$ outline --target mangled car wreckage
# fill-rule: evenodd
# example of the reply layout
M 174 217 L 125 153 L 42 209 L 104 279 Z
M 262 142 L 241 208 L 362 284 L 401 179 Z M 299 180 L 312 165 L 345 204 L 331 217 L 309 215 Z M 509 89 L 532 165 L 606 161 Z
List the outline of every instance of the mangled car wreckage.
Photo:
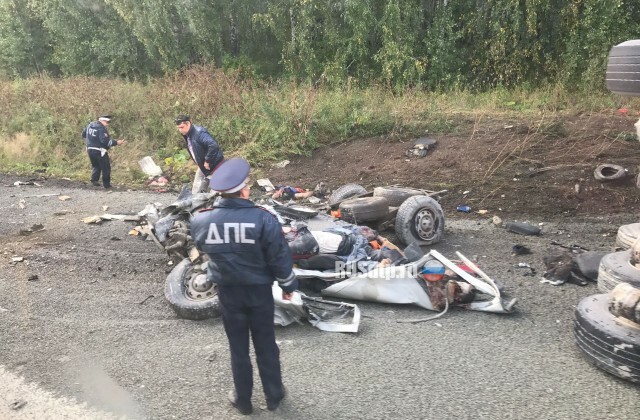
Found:
M 399 206 L 390 206 L 387 198 L 376 195 L 365 197 L 367 193 L 350 185 L 347 189 L 352 197 L 346 197 L 334 194 L 323 210 L 296 205 L 287 205 L 271 200 L 262 206 L 277 216 L 296 262 L 294 270 L 302 285 L 323 295 L 348 299 L 414 305 L 444 313 L 451 304 L 473 310 L 503 313 L 511 312 L 516 299 L 507 302 L 502 299 L 502 291 L 493 280 L 462 254 L 457 254 L 461 261 L 451 261 L 435 250 L 424 254 L 419 245 L 429 245 L 439 241 L 444 230 L 444 215 L 438 202 L 423 191 L 388 187 L 383 192 L 391 191 Z M 220 316 L 213 272 L 207 269 L 208 257 L 197 250 L 190 235 L 189 227 L 192 216 L 201 209 L 212 206 L 217 197 L 214 193 L 191 194 L 185 187 L 175 203 L 163 208 L 156 204 L 149 204 L 139 214 L 147 223 L 140 228 L 169 256 L 174 267 L 166 279 L 165 295 L 170 305 L 181 318 L 198 320 Z M 330 301 L 296 291 L 292 301 L 283 301 L 278 286 L 274 283 L 275 324 L 284 325 L 304 320 L 325 331 L 356 332 L 360 319 L 360 311 L 356 304 Z M 407 247 L 402 251 L 370 226 L 354 224 L 357 219 L 383 229 L 393 225 Z M 367 198 L 375 199 L 373 214 Z M 334 208 L 341 211 L 342 219 L 335 218 Z

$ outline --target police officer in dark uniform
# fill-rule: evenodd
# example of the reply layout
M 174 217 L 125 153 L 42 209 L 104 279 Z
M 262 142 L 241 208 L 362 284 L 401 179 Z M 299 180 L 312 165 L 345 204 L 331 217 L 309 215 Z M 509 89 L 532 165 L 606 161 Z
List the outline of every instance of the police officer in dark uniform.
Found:
M 107 151 L 112 147 L 124 144 L 126 140 L 122 139 L 115 140 L 111 138 L 108 132 L 108 127 L 112 117 L 108 115 L 101 115 L 97 121 L 92 122 L 82 130 L 82 136 L 86 141 L 86 147 L 92 167 L 91 183 L 95 186 L 100 186 L 99 180 L 102 173 L 103 188 L 111 188 L 111 168 L 109 156 Z
M 285 396 L 286 391 L 282 383 L 278 347 L 275 341 L 274 318 L 273 282 L 277 281 L 282 290 L 284 299 L 291 299 L 291 294 L 297 287 L 297 280 L 293 271 L 293 261 L 290 249 L 283 235 L 282 228 L 275 216 L 254 204 L 249 198 L 250 186 L 246 183 L 250 165 L 244 159 L 234 158 L 223 162 L 213 174 L 210 181 L 211 189 L 223 195 L 214 208 L 198 213 L 191 222 L 191 232 L 198 249 L 210 257 L 208 273 L 217 286 L 224 327 L 230 346 L 232 371 L 236 390 L 229 395 L 232 405 L 244 415 L 252 412 L 251 400 L 253 383 L 252 367 L 249 352 L 249 334 L 253 341 L 260 375 L 269 411 L 274 411 Z

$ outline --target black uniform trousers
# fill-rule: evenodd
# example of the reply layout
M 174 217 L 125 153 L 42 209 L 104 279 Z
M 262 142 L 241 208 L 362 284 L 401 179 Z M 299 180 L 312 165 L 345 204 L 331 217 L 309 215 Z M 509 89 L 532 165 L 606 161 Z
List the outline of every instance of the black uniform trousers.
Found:
M 94 184 L 99 183 L 98 182 L 102 173 L 103 186 L 107 188 L 111 186 L 111 181 L 110 177 L 111 173 L 111 168 L 110 161 L 108 153 L 105 153 L 103 157 L 100 151 L 91 149 L 87 150 L 92 167 L 91 182 Z
M 267 285 L 235 286 L 218 286 L 218 293 L 224 327 L 229 342 L 231 357 L 231 364 L 238 404 L 245 407 L 249 405 L 251 401 L 253 382 L 252 366 L 249 351 L 249 333 L 253 342 L 260 376 L 267 402 L 280 400 L 283 396 L 283 391 L 279 353 L 279 349 L 275 341 L 274 318 L 274 304 L 271 284 Z

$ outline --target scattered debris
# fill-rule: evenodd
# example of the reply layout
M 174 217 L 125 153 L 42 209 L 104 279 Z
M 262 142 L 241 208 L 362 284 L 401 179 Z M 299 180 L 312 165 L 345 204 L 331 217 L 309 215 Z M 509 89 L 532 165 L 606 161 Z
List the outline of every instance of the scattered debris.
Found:
M 150 156 L 146 156 L 137 162 L 144 173 L 149 176 L 158 176 L 163 174 L 162 170 L 153 160 Z
M 61 195 L 57 198 L 62 201 L 67 201 L 71 199 L 71 197 L 69 196 L 63 195 Z
M 471 207 L 467 205 L 459 205 L 456 207 L 457 211 L 462 212 L 468 213 L 471 211 Z
M 489 210 L 483 209 L 482 210 L 478 210 L 477 213 L 483 215 L 489 212 L 487 211 Z
M 141 306 L 142 305 L 148 301 L 150 299 L 155 297 L 154 295 L 150 295 L 148 296 L 144 299 L 142 301 L 138 302 Z
M 21 229 L 19 232 L 20 235 L 25 236 L 32 234 L 32 233 L 41 231 L 45 229 L 44 225 L 40 224 L 35 224 L 30 227 L 31 228 L 25 229 Z
M 421 158 L 426 156 L 429 149 L 434 147 L 437 142 L 435 139 L 427 137 L 422 137 L 415 141 L 413 146 L 404 153 L 409 157 L 416 156 Z
M 524 235 L 538 235 L 541 233 L 541 229 L 539 227 L 532 225 L 528 223 L 520 222 L 506 222 L 505 227 L 508 231 Z
M 100 224 L 104 221 L 119 220 L 126 221 L 139 222 L 142 218 L 138 215 L 122 215 L 106 214 L 101 215 L 97 215 L 85 217 L 86 218 L 80 219 L 86 224 Z
M 110 206 L 104 205 L 102 207 L 103 212 L 104 211 L 106 211 L 109 207 Z
M 492 221 L 494 225 L 501 225 L 502 223 L 502 219 L 498 216 L 493 216 Z
M 152 187 L 166 187 L 170 183 L 169 179 L 165 176 L 157 176 L 152 179 L 147 185 L 147 186 Z
M 22 409 L 28 403 L 24 400 L 17 400 L 8 405 L 11 410 L 12 410 L 16 411 Z
M 21 209 L 24 209 L 26 206 L 26 201 L 24 199 L 20 199 L 18 204 Z
M 22 262 L 24 261 L 24 257 L 16 256 L 18 257 L 12 257 L 12 262 Z
M 41 187 L 41 185 L 33 181 L 15 181 L 13 185 L 18 187 L 23 186 L 36 186 Z
M 28 276 L 27 281 L 35 281 L 39 280 L 39 278 L 37 274 L 33 274 Z
M 283 160 L 283 161 L 276 163 L 272 164 L 273 167 L 280 168 L 284 168 L 291 162 L 288 160 Z
M 269 179 L 263 178 L 265 179 L 260 179 L 256 180 L 256 182 L 261 188 L 264 192 L 269 193 L 274 191 L 275 190 L 275 186 L 271 183 Z
M 519 244 L 517 244 L 512 247 L 512 255 L 516 256 L 519 255 L 526 255 L 531 254 L 531 250 L 527 247 L 523 245 Z

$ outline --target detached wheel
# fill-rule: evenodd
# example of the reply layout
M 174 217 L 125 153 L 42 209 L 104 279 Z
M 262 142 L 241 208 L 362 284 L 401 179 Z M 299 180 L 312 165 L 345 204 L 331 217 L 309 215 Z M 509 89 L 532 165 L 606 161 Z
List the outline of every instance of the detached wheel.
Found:
M 340 187 L 333 192 L 330 196 L 328 202 L 329 205 L 335 205 L 341 201 L 368 192 L 365 188 L 358 184 L 347 184 Z
M 194 269 L 190 259 L 185 259 L 178 263 L 167 277 L 165 287 L 165 296 L 170 305 L 179 317 L 194 320 L 201 320 L 219 316 L 220 312 L 217 291 L 215 284 L 207 279 L 207 274 Z
M 635 242 L 640 236 L 640 223 L 633 223 L 631 224 L 623 225 L 619 227 L 617 234 L 616 241 L 616 246 L 625 249 L 630 249 Z
M 359 198 L 355 198 L 344 201 L 339 205 L 341 219 L 349 223 L 357 224 L 361 222 L 374 221 L 382 219 L 389 213 L 389 208 L 388 201 L 382 197 L 363 197 Z
M 414 189 L 409 188 L 397 187 L 375 187 L 373 193 L 373 197 L 382 197 L 386 198 L 388 202 L 390 207 L 400 207 L 403 202 L 410 197 L 418 195 L 425 195 L 422 191 Z
M 429 245 L 439 242 L 443 234 L 445 221 L 443 210 L 438 202 L 432 198 L 427 196 L 414 196 L 407 199 L 400 207 L 397 214 L 395 224 L 395 231 L 398 239 L 406 245 L 416 242 L 419 245 Z
M 600 294 L 584 298 L 578 305 L 575 312 L 574 333 L 578 346 L 584 353 L 588 360 L 600 368 L 616 376 L 636 383 L 640 382 L 640 325 L 632 322 L 624 318 L 616 317 L 609 312 L 608 305 L 609 294 Z
M 640 270 L 631 265 L 630 261 L 631 255 L 631 250 L 626 250 L 605 255 L 602 259 L 599 267 L 597 284 L 600 291 L 606 293 L 614 289 L 620 283 L 628 283 L 637 288 L 640 288 Z
M 630 40 L 614 46 L 609 53 L 606 77 L 607 88 L 614 93 L 625 96 L 640 96 L 640 40 Z

